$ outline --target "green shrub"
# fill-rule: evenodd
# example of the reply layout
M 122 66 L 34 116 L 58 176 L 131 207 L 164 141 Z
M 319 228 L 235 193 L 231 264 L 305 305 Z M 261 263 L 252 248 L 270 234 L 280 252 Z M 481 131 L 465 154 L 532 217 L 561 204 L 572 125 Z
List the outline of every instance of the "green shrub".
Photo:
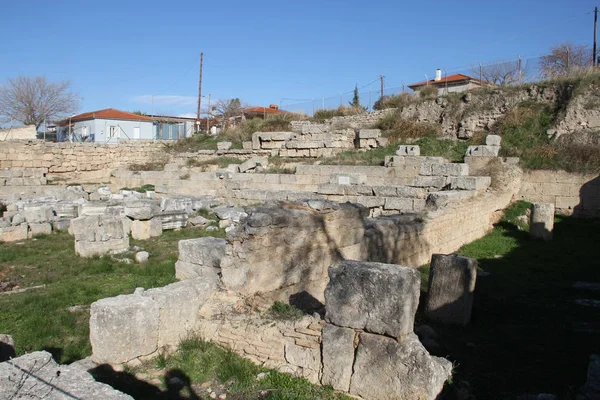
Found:
M 419 100 L 415 96 L 408 93 L 399 93 L 401 94 L 385 96 L 381 98 L 376 101 L 373 107 L 374 110 L 382 110 L 392 108 L 397 108 L 401 110 L 405 107 Z
M 301 318 L 305 314 L 300 310 L 292 305 L 284 303 L 277 301 L 275 301 L 268 311 L 268 315 L 275 319 L 286 320 L 293 320 Z
M 441 132 L 441 128 L 439 124 L 415 122 L 415 121 L 401 118 L 400 111 L 390 112 L 380 117 L 375 126 L 377 128 L 382 130 L 383 136 L 388 138 L 390 146 L 407 141 L 409 139 L 415 139 L 439 135 Z

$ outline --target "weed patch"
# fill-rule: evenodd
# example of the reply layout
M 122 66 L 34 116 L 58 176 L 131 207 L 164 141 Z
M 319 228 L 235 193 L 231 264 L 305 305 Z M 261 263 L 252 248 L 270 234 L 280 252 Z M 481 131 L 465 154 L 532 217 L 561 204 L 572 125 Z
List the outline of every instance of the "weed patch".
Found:
M 143 266 L 119 262 L 109 257 L 81 258 L 75 254 L 73 238 L 67 232 L 58 232 L 31 240 L 20 245 L 13 243 L 0 243 L 0 276 L 21 288 L 45 285 L 25 292 L 0 295 L 0 331 L 14 336 L 17 355 L 44 349 L 52 353 L 58 363 L 68 363 L 85 357 L 91 354 L 89 339 L 89 304 L 102 298 L 131 293 L 137 287 L 151 288 L 163 286 L 175 281 L 174 265 L 178 255 L 177 244 L 180 239 L 205 236 L 225 236 L 223 231 L 205 232 L 194 229 L 185 229 L 177 231 L 166 231 L 160 237 L 142 241 L 131 240 L 131 244 L 146 248 L 151 253 L 149 261 Z

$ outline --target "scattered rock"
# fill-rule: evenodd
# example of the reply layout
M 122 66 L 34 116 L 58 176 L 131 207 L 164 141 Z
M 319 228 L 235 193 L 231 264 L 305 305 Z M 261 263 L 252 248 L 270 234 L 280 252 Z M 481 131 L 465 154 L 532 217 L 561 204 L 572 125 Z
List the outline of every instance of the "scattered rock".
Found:
M 138 264 L 141 264 L 147 262 L 149 257 L 149 253 L 145 251 L 140 251 L 135 254 L 135 259 Z

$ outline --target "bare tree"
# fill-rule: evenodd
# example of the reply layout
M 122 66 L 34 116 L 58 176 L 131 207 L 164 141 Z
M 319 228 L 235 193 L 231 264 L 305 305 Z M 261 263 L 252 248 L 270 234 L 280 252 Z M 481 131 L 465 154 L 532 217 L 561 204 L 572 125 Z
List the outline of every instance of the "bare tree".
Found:
M 37 130 L 45 120 L 54 121 L 66 117 L 79 109 L 79 99 L 70 90 L 70 82 L 64 81 L 55 83 L 47 81 L 43 75 L 38 77 L 19 77 L 15 79 L 9 78 L 7 84 L 0 87 L 0 115 L 6 122 L 17 121 L 27 125 L 35 125 Z
M 565 42 L 551 47 L 549 54 L 545 55 L 540 58 L 540 67 L 542 75 L 547 78 L 552 78 L 562 76 L 588 68 L 592 66 L 592 52 L 586 46 Z
M 222 100 L 217 101 L 215 108 L 218 115 L 222 116 L 226 120 L 232 117 L 238 116 L 242 113 L 243 107 L 241 102 L 239 98 L 232 98 L 234 99 Z
M 509 85 L 521 82 L 524 78 L 526 74 L 526 69 L 522 67 L 518 61 L 510 61 L 506 62 L 486 65 L 480 67 L 478 66 L 472 67 L 472 72 L 475 76 L 480 77 L 482 81 L 496 85 Z

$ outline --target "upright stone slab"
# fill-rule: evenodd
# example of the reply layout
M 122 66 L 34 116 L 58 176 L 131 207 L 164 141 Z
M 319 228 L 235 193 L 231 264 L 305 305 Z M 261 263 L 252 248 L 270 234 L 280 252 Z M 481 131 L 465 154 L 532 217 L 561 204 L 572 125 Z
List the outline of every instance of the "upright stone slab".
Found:
M 325 290 L 326 315 L 325 319 L 329 322 L 339 326 L 360 329 L 393 337 L 400 339 L 413 331 L 414 317 L 418 304 L 420 292 L 420 275 L 416 269 L 397 265 L 369 262 L 350 261 L 343 261 L 329 267 L 329 276 L 330 280 Z
M 352 373 L 352 367 L 354 363 L 355 350 L 354 343 L 356 333 L 353 329 L 338 327 L 334 325 L 328 324 L 323 327 L 322 336 L 322 358 L 323 366 L 321 382 L 324 385 L 330 385 L 336 390 L 348 392 L 349 390 Z
M 448 255 L 440 254 L 433 254 L 430 267 L 428 293 L 426 304 L 426 316 L 430 320 L 449 324 L 466 325 L 470 322 L 477 272 L 477 261 L 471 258 L 463 257 L 453 254 Z
M 537 239 L 551 240 L 553 236 L 553 231 L 555 208 L 554 204 L 550 203 L 534 203 L 531 208 L 530 221 L 530 236 Z
M 155 217 L 148 220 L 135 220 L 131 221 L 131 238 L 139 240 L 146 240 L 152 237 L 159 237 L 162 233 L 163 228 L 162 225 L 162 219 L 159 217 Z

